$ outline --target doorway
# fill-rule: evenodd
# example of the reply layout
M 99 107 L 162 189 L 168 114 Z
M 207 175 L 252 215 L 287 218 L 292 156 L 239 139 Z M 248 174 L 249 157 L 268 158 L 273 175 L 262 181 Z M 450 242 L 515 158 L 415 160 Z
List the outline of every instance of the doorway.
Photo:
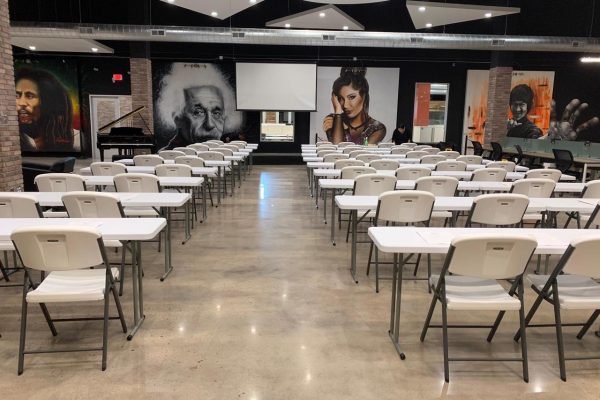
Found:
M 90 121 L 92 145 L 92 157 L 93 161 L 100 161 L 100 153 L 97 147 L 97 134 L 99 128 L 117 119 L 123 115 L 131 111 L 131 96 L 103 95 L 90 95 Z M 115 149 L 109 149 L 104 152 L 105 160 L 111 160 L 113 155 L 119 152 Z M 121 126 L 120 123 L 114 126 Z

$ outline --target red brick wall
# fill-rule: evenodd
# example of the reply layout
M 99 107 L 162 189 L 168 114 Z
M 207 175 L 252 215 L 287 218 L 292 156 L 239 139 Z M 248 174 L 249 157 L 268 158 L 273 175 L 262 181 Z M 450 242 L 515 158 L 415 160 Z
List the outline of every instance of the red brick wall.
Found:
M 496 142 L 506 136 L 507 128 L 507 113 L 511 88 L 512 72 L 512 67 L 495 67 L 490 69 L 489 76 L 487 116 L 485 127 L 485 143 Z
M 144 58 L 130 58 L 130 65 L 131 91 L 133 109 L 143 106 L 147 107 L 141 113 L 152 134 L 153 132 L 153 116 L 152 75 L 151 60 Z M 148 132 L 142 121 L 137 117 L 134 119 L 133 126 L 139 127 L 143 127 L 145 132 Z
M 10 39 L 10 30 L 8 0 L 0 0 L 0 191 L 22 190 L 23 182 L 21 163 L 21 156 L 20 141 L 16 110 L 15 95 L 14 69 L 12 49 Z

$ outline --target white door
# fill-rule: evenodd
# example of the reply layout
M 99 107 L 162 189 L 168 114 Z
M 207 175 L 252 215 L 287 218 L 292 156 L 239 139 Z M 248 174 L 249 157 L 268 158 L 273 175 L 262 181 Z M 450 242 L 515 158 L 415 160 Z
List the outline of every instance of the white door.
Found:
M 90 119 L 92 143 L 92 157 L 94 161 L 100 161 L 100 152 L 97 147 L 97 133 L 99 128 L 117 119 L 122 115 L 130 111 L 130 96 L 90 95 Z M 116 149 L 104 150 L 104 157 L 105 161 L 110 161 L 113 154 L 119 154 Z

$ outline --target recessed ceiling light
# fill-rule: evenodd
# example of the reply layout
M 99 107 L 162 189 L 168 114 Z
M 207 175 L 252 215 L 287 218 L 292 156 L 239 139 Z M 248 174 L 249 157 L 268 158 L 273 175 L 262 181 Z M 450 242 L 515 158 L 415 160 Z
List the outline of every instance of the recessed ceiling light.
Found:
M 175 0 L 167 0 L 167 2 L 172 4 L 173 2 L 174 4 Z
M 323 18 L 327 15 L 323 12 L 321 12 L 320 14 L 319 12 L 319 17 Z
M 492 17 L 492 13 L 490 12 L 486 13 L 483 15 L 487 18 L 491 18 Z
M 422 6 L 421 6 L 417 9 L 421 12 L 425 12 L 426 11 L 426 7 Z
M 36 50 L 36 46 L 29 46 L 29 48 L 28 46 L 29 50 L 35 51 Z
M 432 27 L 432 23 L 426 23 L 426 28 L 431 28 Z
M 290 28 L 291 26 L 291 24 L 290 23 L 286 23 L 284 26 L 286 27 L 284 28 Z
M 209 14 L 213 17 L 217 17 L 218 15 L 219 14 L 215 11 L 213 11 Z
M 600 57 L 584 57 L 580 58 L 580 61 L 584 63 L 600 63 Z
M 347 30 L 350 28 L 347 26 L 343 26 L 342 30 L 343 28 L 343 30 Z
M 99 49 L 95 47 L 92 47 L 91 50 L 93 52 L 98 52 Z
M 250 0 L 248 1 L 252 4 L 256 3 L 256 0 Z

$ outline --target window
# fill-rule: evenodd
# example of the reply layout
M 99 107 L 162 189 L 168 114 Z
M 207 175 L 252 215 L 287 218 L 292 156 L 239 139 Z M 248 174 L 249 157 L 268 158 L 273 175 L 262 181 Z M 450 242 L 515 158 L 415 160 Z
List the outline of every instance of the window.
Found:
M 261 142 L 294 142 L 294 112 L 280 111 L 263 111 L 261 114 Z

